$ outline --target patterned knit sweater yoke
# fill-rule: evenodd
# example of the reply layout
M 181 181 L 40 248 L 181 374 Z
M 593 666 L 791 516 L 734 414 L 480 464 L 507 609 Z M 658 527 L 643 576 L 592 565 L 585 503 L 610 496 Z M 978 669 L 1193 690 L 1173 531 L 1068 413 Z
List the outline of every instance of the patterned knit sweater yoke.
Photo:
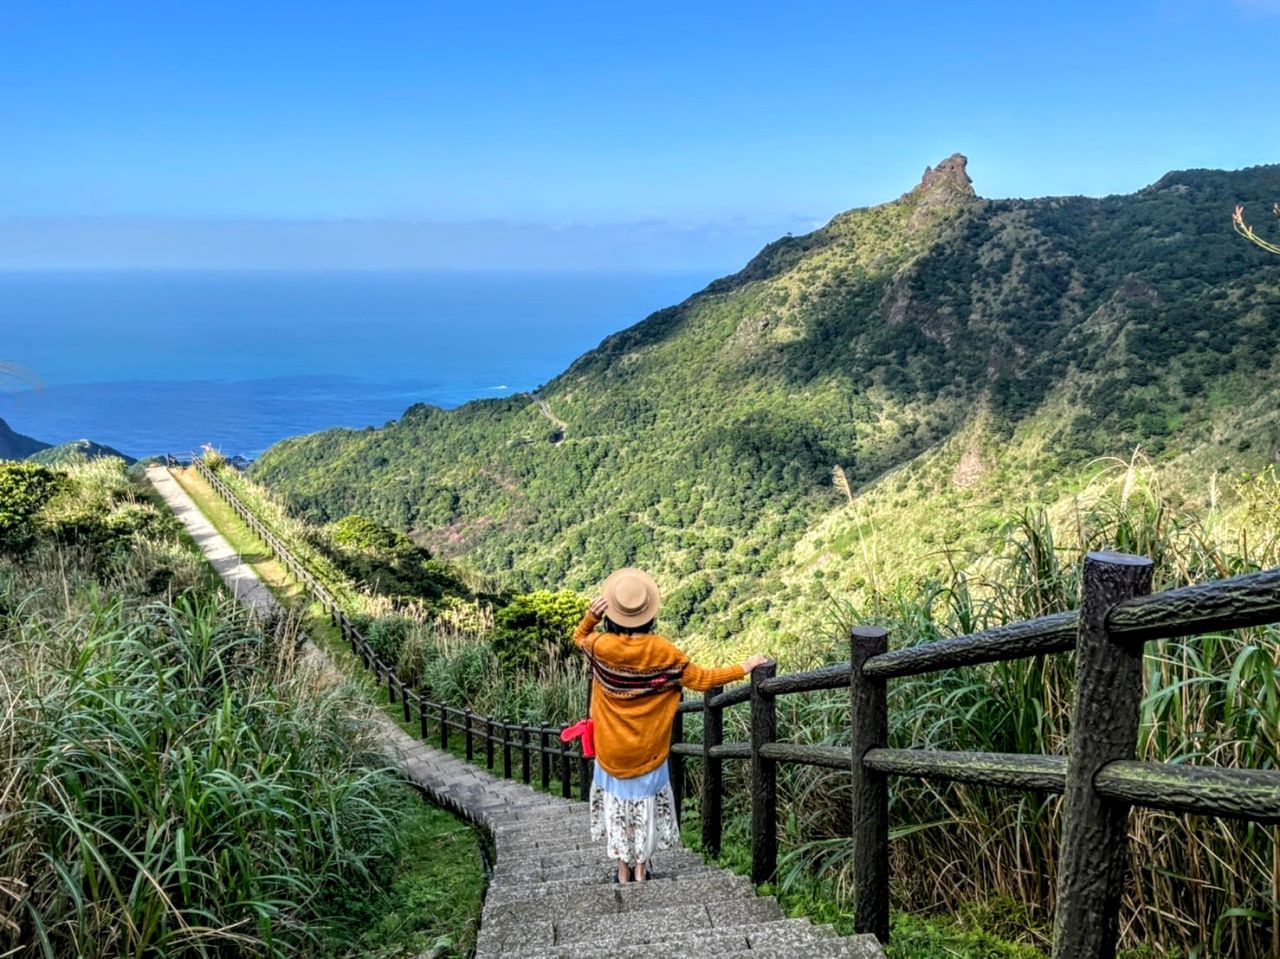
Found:
M 590 715 L 593 720 L 597 761 L 605 771 L 618 778 L 631 778 L 649 773 L 668 758 L 671 726 L 680 698 L 680 687 L 701 691 L 742 679 L 745 674 L 740 665 L 715 669 L 705 668 L 691 662 L 688 656 L 666 638 L 657 634 L 627 635 L 595 631 L 601 620 L 588 612 L 575 630 L 573 641 L 615 678 L 678 675 L 680 683 L 646 695 L 613 691 L 593 682 Z

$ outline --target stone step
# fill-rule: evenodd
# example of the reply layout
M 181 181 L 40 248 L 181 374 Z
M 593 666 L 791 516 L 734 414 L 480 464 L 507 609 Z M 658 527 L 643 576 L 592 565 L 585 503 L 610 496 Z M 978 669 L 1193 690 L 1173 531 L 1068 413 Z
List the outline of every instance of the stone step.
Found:
M 863 946 L 843 940 L 798 945 L 794 947 L 786 947 L 779 950 L 759 950 L 753 949 L 725 954 L 724 959 L 796 959 L 801 956 L 805 959 L 885 959 L 882 951 L 867 952 Z M 689 953 L 690 959 L 694 959 L 697 955 L 696 951 Z
M 560 918 L 584 915 L 598 915 L 628 912 L 660 906 L 710 902 L 736 898 L 755 901 L 754 891 L 748 879 L 718 869 L 676 878 L 624 884 L 602 883 L 586 884 L 580 881 L 567 880 L 492 888 L 485 901 L 484 914 L 488 918 L 500 910 L 507 915 L 517 912 L 528 919 Z
M 561 849 L 536 847 L 520 855 L 511 856 L 511 868 L 522 870 L 533 868 L 546 869 L 584 864 L 614 866 L 614 861 L 608 858 L 602 842 L 594 842 L 587 846 Z M 655 856 L 656 870 L 660 873 L 676 872 L 681 867 L 704 864 L 702 857 L 682 846 L 659 851 Z
M 810 949 L 820 948 L 833 939 L 829 927 L 812 925 L 808 919 L 786 919 L 767 923 L 745 925 L 712 930 L 698 930 L 695 936 L 683 930 L 654 930 L 626 943 L 620 943 L 613 936 L 559 945 L 543 950 L 512 953 L 526 959 L 652 959 L 657 956 L 675 956 L 720 957 L 739 954 L 752 948 L 753 942 L 759 941 L 764 948 L 790 948 L 793 955 L 808 956 Z
M 808 959 L 884 959 L 883 949 L 873 935 L 846 938 L 839 938 L 808 944 L 785 946 L 778 948 L 758 948 L 753 946 L 749 951 L 730 953 L 725 959 L 795 959 L 798 955 Z
M 715 902 L 660 906 L 610 914 L 591 914 L 552 920 L 539 917 L 533 908 L 528 916 L 522 907 L 536 904 L 516 904 L 482 916 L 477 942 L 477 955 L 508 956 L 520 952 L 593 940 L 607 939 L 619 944 L 631 943 L 677 930 L 694 939 L 709 930 L 769 922 L 783 917 L 773 897 Z
M 554 894 L 558 885 L 563 883 L 566 888 L 580 888 L 584 886 L 611 886 L 617 868 L 609 862 L 588 863 L 575 865 L 545 867 L 540 870 L 515 864 L 507 868 L 500 862 L 492 871 L 490 891 L 496 892 L 500 887 L 504 892 L 504 898 L 526 898 L 538 894 L 536 890 L 541 889 L 547 894 Z M 721 872 L 717 868 L 700 862 L 694 863 L 672 863 L 664 865 L 653 882 L 662 882 Z M 532 891 L 509 896 L 505 894 L 507 889 Z
M 496 824 L 491 830 L 493 841 L 500 854 L 521 855 L 534 854 L 535 850 L 581 848 L 595 848 L 603 851 L 603 842 L 599 840 L 592 840 L 585 824 L 580 828 L 573 827 L 557 830 L 549 830 L 525 833 L 497 828 Z
M 582 863 L 572 866 L 522 867 L 518 863 L 506 868 L 500 862 L 493 870 L 490 889 L 500 886 L 504 889 L 527 890 L 542 888 L 549 894 L 555 893 L 554 884 L 563 882 L 566 887 L 597 886 L 612 886 L 617 870 L 613 863 Z M 719 872 L 717 868 L 706 863 L 668 863 L 650 882 L 664 882 Z M 512 895 L 512 899 L 521 899 L 521 895 Z
M 722 902 L 698 902 L 642 908 L 612 915 L 597 915 L 557 919 L 554 924 L 557 944 L 599 938 L 607 934 L 625 942 L 648 929 L 676 928 L 690 931 L 763 922 L 782 918 L 781 911 L 772 897 L 744 899 L 737 898 Z

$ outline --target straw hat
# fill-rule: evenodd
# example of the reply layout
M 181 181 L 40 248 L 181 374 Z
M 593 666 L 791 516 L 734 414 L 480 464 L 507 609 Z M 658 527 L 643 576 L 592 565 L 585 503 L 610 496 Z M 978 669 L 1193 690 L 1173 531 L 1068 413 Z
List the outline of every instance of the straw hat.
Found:
M 649 574 L 637 568 L 627 567 L 616 571 L 607 578 L 602 589 L 602 594 L 607 602 L 606 616 L 617 625 L 628 628 L 638 627 L 654 619 L 660 606 L 660 593 L 656 583 Z

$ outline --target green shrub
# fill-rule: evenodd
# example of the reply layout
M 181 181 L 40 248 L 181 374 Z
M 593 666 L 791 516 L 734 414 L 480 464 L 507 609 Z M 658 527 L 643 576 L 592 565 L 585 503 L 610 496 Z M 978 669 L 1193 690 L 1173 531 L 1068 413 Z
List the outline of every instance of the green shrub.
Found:
M 425 600 L 434 603 L 451 596 L 466 597 L 470 595 L 457 570 L 448 563 L 434 558 L 429 550 L 415 543 L 405 533 L 390 529 L 365 516 L 353 514 L 310 536 L 310 544 L 325 554 L 345 575 L 357 581 L 370 591 L 398 600 Z
M 35 542 L 35 515 L 62 487 L 65 481 L 60 474 L 48 468 L 33 463 L 0 461 L 0 552 L 17 554 L 25 551 Z
M 558 591 L 540 590 L 534 592 L 516 595 L 507 605 L 496 612 L 492 646 L 503 668 L 517 670 L 530 669 L 541 661 L 564 657 L 573 652 L 572 632 L 586 611 L 589 601 L 585 596 L 570 590 Z
M 406 641 L 415 625 L 412 621 L 400 616 L 385 616 L 375 618 L 357 617 L 357 623 L 376 655 L 386 663 L 393 664 L 398 662 Z
M 351 514 L 333 524 L 331 529 L 334 542 L 341 546 L 368 551 L 391 550 L 399 548 L 412 547 L 412 543 L 404 533 L 392 530 L 365 516 L 355 514 Z

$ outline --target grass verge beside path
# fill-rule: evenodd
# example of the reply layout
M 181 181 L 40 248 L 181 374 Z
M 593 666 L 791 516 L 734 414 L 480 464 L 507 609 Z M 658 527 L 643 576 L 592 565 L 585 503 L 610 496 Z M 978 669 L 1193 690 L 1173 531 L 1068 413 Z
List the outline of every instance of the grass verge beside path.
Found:
M 417 955 L 428 952 L 436 956 L 467 956 L 472 952 L 486 883 L 479 848 L 482 839 L 469 824 L 424 800 L 407 802 L 401 833 L 406 843 L 396 877 L 380 901 L 346 903 L 350 922 L 335 925 L 325 957 Z M 412 733 L 415 727 L 404 723 L 399 705 L 390 705 L 385 689 L 375 686 L 318 603 L 313 602 L 303 586 L 290 577 L 284 567 L 195 470 L 171 470 L 176 480 L 247 565 L 251 566 L 284 607 L 302 610 L 304 631 L 351 681 L 365 687 L 370 698 L 389 716 Z M 416 800 L 418 791 L 405 787 Z
M 224 537 L 245 563 L 250 565 L 280 602 L 289 609 L 301 610 L 305 618 L 304 628 L 308 636 L 341 670 L 348 679 L 368 686 L 377 703 L 385 708 L 387 704 L 385 690 L 379 696 L 356 658 L 342 639 L 339 629 L 330 622 L 322 607 L 312 599 L 304 586 L 293 579 L 282 564 L 274 558 L 270 550 L 194 469 L 171 469 L 172 475 L 194 501 L 205 516 Z

